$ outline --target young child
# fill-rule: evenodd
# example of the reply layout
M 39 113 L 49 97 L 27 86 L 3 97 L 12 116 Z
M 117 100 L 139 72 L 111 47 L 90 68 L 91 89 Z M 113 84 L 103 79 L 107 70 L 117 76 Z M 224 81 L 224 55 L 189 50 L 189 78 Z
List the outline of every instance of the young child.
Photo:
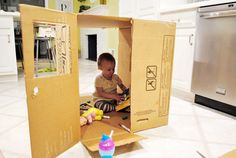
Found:
M 106 112 L 114 111 L 117 103 L 117 101 L 120 101 L 124 98 L 118 94 L 117 91 L 117 84 L 123 92 L 127 89 L 123 84 L 122 81 L 117 74 L 114 74 L 115 68 L 115 60 L 113 56 L 108 53 L 104 53 L 99 56 L 97 64 L 98 64 L 98 68 L 103 72 L 95 78 L 95 91 L 93 94 L 95 103 L 95 107 Z

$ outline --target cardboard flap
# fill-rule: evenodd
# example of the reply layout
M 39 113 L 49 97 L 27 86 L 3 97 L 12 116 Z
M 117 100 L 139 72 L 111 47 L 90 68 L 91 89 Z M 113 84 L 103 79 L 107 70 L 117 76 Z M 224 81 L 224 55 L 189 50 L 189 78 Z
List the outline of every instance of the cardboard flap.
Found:
M 90 150 L 93 151 L 97 151 L 98 149 L 98 145 L 100 141 L 101 137 L 103 133 L 107 135 L 109 135 L 112 129 L 114 133 L 112 137 L 116 146 L 119 146 L 124 145 L 130 143 L 136 142 L 140 140 L 144 139 L 144 137 L 131 133 L 133 132 L 130 133 L 120 126 L 119 124 L 122 124 L 129 128 L 130 124 L 129 113 L 121 112 L 111 112 L 104 114 L 110 116 L 110 119 L 104 119 L 100 121 L 95 121 L 90 125 L 83 126 L 81 129 L 82 136 L 81 140 L 84 145 Z M 125 115 L 128 119 L 122 119 Z
M 131 28 L 127 28 L 125 29 L 119 29 L 119 45 L 118 62 L 118 73 L 124 84 L 125 85 L 130 88 L 131 84 L 131 55 L 132 57 L 131 50 L 132 45 L 131 32 Z
M 35 7 L 27 5 L 20 5 L 21 22 L 22 30 L 23 47 L 25 79 L 28 111 L 31 144 L 32 158 L 55 157 L 69 148 L 78 142 L 80 137 L 79 110 L 78 72 L 78 56 L 77 49 L 78 51 L 77 32 L 77 16 L 74 14 L 69 14 L 50 10 L 38 7 Z M 68 40 L 70 43 L 70 49 L 67 53 L 71 55 L 69 62 L 71 65 L 71 71 L 67 74 L 55 75 L 51 77 L 47 77 L 45 76 L 41 78 L 34 77 L 35 64 L 34 48 L 35 37 L 34 30 L 34 22 L 54 23 L 66 25 L 65 28 L 68 26 L 70 33 Z
M 167 23 L 158 21 L 136 20 L 134 19 L 132 23 L 132 43 L 131 80 L 131 127 L 132 131 L 138 131 L 159 126 L 166 125 L 168 121 L 169 105 L 171 85 L 172 70 L 173 54 L 174 50 L 175 28 L 175 23 Z
M 123 132 L 119 134 L 115 134 L 112 138 L 114 142 L 116 147 L 132 143 L 136 142 L 140 140 L 145 139 L 144 137 L 131 133 L 127 132 Z M 100 140 L 100 138 L 95 138 L 97 139 L 89 140 L 85 140 L 81 142 L 91 151 L 98 151 L 98 147 Z
M 219 157 L 222 158 L 235 158 L 236 156 L 236 149 L 235 149 L 231 151 L 226 153 L 227 154 L 225 154 Z
M 119 17 L 105 16 L 91 15 L 79 14 L 77 17 L 78 21 L 78 25 L 81 27 L 94 28 L 108 28 L 115 27 L 124 28 L 131 27 L 131 18 Z

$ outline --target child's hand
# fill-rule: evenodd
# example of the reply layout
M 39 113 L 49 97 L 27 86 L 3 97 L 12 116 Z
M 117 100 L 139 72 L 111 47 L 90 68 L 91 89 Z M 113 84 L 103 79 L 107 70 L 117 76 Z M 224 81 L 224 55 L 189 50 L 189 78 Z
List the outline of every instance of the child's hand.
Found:
M 117 94 L 117 95 L 114 96 L 114 99 L 118 101 L 123 101 L 124 99 L 124 97 Z
M 129 88 L 126 88 L 123 92 L 124 95 L 129 95 Z

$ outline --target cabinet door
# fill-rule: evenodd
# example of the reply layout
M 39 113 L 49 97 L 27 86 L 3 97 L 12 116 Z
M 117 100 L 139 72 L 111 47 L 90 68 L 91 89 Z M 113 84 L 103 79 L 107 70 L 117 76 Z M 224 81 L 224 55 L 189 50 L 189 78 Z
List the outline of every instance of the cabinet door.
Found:
M 135 0 L 127 0 L 129 1 L 125 0 L 119 0 L 119 16 L 126 17 L 134 17 L 135 15 L 135 9 L 136 5 Z
M 137 2 L 136 13 L 136 18 L 144 19 L 155 20 L 159 17 L 159 13 L 158 13 L 160 2 L 159 0 L 144 0 L 146 1 L 140 0 L 135 1 Z
M 190 92 L 191 87 L 192 73 L 193 63 L 194 47 L 195 29 L 193 28 L 183 28 L 181 29 L 177 29 L 176 31 L 175 48 L 174 55 L 173 74 L 172 80 L 173 88 L 174 88 L 188 92 Z
M 0 56 L 1 54 L 0 61 L 0 75 L 5 75 L 14 74 L 18 73 L 16 71 L 16 62 L 15 51 L 14 40 L 14 36 L 13 38 L 10 32 L 10 29 L 0 29 L 0 43 L 1 51 Z
M 140 0 L 119 0 L 119 15 L 125 17 L 132 17 L 142 19 L 150 19 L 155 20 L 159 17 L 159 13 L 158 12 L 160 4 L 159 0 L 148 0 L 144 1 Z

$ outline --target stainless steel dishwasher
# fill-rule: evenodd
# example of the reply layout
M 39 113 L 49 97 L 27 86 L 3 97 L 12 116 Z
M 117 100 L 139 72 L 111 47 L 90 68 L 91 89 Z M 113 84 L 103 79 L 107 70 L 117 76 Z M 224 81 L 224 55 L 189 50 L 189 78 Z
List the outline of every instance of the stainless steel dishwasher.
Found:
M 197 18 L 196 42 L 194 58 L 194 64 L 192 82 L 192 90 L 195 94 L 195 102 L 223 111 L 230 114 L 236 115 L 236 2 L 231 3 L 225 3 L 225 4 L 202 7 L 198 9 Z

